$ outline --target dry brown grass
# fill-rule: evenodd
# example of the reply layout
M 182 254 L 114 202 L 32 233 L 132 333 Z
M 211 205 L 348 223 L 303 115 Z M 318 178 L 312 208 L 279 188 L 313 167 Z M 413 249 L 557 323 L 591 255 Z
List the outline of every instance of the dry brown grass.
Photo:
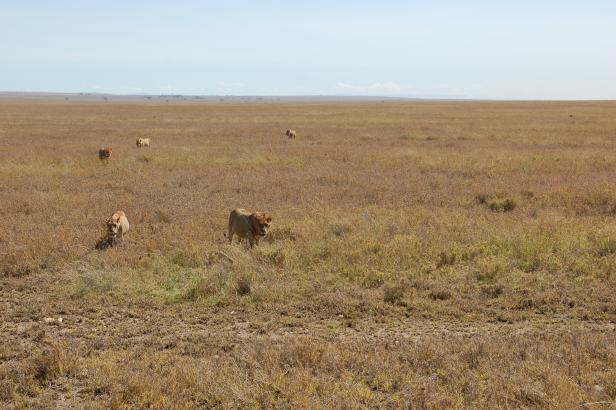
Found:
M 178 408 L 221 407 L 393 408 L 496 407 L 606 408 L 616 403 L 616 178 L 616 130 L 615 103 L 393 103 L 211 104 L 29 103 L 0 103 L 0 302 L 3 308 L 0 329 L 0 404 L 10 407 Z M 227 243 L 224 236 L 229 211 L 236 206 L 273 213 L 272 234 L 254 250 Z M 123 245 L 103 252 L 92 249 L 104 230 L 104 219 L 119 208 L 125 211 L 132 225 Z M 101 164 L 96 151 L 103 145 L 113 147 L 113 157 Z M 135 148 L 135 138 L 148 136 L 154 144 L 147 152 Z M 299 137 L 289 141 L 283 133 L 291 125 Z M 63 322 L 43 322 L 45 317 L 63 317 Z

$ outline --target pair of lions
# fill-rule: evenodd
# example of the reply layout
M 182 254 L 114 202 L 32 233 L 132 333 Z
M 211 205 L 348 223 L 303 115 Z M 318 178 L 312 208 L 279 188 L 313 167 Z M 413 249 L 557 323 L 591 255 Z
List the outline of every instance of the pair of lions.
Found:
M 116 211 L 106 222 L 106 229 L 107 227 L 106 235 L 97 242 L 96 249 L 103 249 L 115 246 L 117 243 L 122 241 L 124 235 L 129 231 L 130 225 L 125 213 L 122 211 Z
M 296 138 L 297 133 L 293 130 L 287 129 L 286 133 L 285 133 L 288 138 L 292 139 Z
M 150 147 L 150 138 L 138 138 L 136 141 L 136 146 L 139 148 L 146 147 Z
M 235 234 L 241 240 L 247 238 L 250 248 L 259 243 L 260 238 L 266 235 L 271 224 L 272 219 L 271 215 L 261 212 L 250 212 L 243 209 L 236 209 L 230 212 L 228 227 L 228 238 L 230 244 Z M 117 211 L 106 221 L 107 234 L 96 243 L 96 249 L 104 249 L 115 246 L 117 243 L 122 241 L 124 235 L 129 231 L 130 225 L 125 213 L 122 211 Z

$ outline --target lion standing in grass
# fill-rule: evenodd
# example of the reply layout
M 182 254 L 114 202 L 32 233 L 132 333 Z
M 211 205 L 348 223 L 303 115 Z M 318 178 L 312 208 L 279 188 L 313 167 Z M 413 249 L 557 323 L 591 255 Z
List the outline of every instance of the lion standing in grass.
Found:
M 107 229 L 106 236 L 99 240 L 96 246 L 97 249 L 104 249 L 108 247 L 112 247 L 122 241 L 123 237 L 129 230 L 130 225 L 128 219 L 123 211 L 117 211 L 107 220 L 106 225 Z
M 236 209 L 230 212 L 228 228 L 228 237 L 229 243 L 232 243 L 233 235 L 237 235 L 241 241 L 243 239 L 247 239 L 250 246 L 251 247 L 259 243 L 259 239 L 267 234 L 272 218 L 270 214 L 259 212 L 252 213 L 243 209 Z

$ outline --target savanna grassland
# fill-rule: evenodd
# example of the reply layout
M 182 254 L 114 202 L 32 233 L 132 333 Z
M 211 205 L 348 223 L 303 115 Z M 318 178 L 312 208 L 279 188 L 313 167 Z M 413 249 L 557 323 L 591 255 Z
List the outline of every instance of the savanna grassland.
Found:
M 545 102 L 187 103 L 1 102 L 0 111 L 0 406 L 11 408 L 579 408 L 613 408 L 616 403 L 616 102 Z M 273 214 L 271 234 L 254 250 L 225 241 L 228 213 L 236 206 Z M 102 252 L 93 248 L 105 230 L 104 220 L 117 210 L 125 210 L 132 227 L 122 245 Z M 97 149 L 112 146 L 114 154 L 106 164 L 98 160 Z M 150 137 L 152 148 L 135 148 L 137 137 Z M 298 131 L 295 141 L 284 137 L 287 127 Z

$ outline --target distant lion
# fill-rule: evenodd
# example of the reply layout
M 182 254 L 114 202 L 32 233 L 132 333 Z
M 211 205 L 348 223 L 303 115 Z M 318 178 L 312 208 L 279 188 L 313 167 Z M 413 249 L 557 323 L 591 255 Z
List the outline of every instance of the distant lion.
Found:
M 99 241 L 96 246 L 97 249 L 104 249 L 108 247 L 112 247 L 122 241 L 123 237 L 129 230 L 130 225 L 128 219 L 123 211 L 116 211 L 106 222 L 106 229 L 107 227 L 106 235 L 101 239 Z
M 228 228 L 228 238 L 230 243 L 232 243 L 233 235 L 237 235 L 241 241 L 243 239 L 247 239 L 251 248 L 256 244 L 259 245 L 259 239 L 266 235 L 271 223 L 272 217 L 268 213 L 256 212 L 252 213 L 243 209 L 236 209 L 230 212 Z
M 145 147 L 150 147 L 150 139 L 148 138 L 138 138 L 136 141 L 136 146 L 140 148 Z
M 112 148 L 108 147 L 104 148 L 100 148 L 98 152 L 99 154 L 99 159 L 104 160 L 106 160 L 110 158 L 112 154 Z
M 284 133 L 288 136 L 287 137 L 291 139 L 292 138 L 296 138 L 296 132 L 293 130 L 287 129 L 286 133 Z

